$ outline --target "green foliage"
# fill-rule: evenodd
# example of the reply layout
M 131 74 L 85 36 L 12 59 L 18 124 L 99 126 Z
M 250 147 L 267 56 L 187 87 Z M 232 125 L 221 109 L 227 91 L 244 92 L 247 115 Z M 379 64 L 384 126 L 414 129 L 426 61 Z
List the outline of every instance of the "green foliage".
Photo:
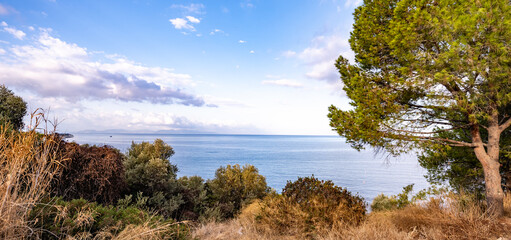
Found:
M 472 193 L 477 195 L 481 199 L 484 195 L 485 188 L 484 183 L 484 173 L 481 164 L 471 149 L 456 147 L 451 147 L 446 145 L 438 144 L 425 149 L 419 156 L 419 162 L 421 166 L 427 170 L 427 179 L 430 183 L 438 185 L 441 184 L 447 184 L 454 190 L 459 193 Z M 511 155 L 509 149 L 511 142 L 511 133 L 508 131 L 504 131 L 501 137 L 501 145 L 499 159 L 501 165 L 500 170 L 500 174 L 502 177 L 502 186 L 505 192 L 511 190 Z M 464 141 L 468 141 L 468 134 L 462 130 L 455 131 L 438 134 L 439 137 L 455 139 Z
M 115 203 L 120 198 L 125 187 L 124 176 L 123 156 L 117 149 L 107 146 L 100 147 L 96 146 L 80 145 L 76 143 L 67 143 L 61 140 L 60 151 L 61 156 L 63 160 L 61 170 L 53 180 L 52 187 L 55 194 L 62 197 L 66 200 L 81 198 L 91 201 L 108 204 Z
M 336 186 L 330 181 L 323 181 L 313 177 L 299 178 L 294 182 L 289 181 L 283 190 L 281 195 L 266 197 L 261 204 L 261 212 L 255 217 L 259 224 L 270 227 L 283 234 L 301 232 L 305 238 L 313 238 L 318 233 L 331 231 L 333 229 L 341 229 L 348 225 L 357 225 L 363 220 L 366 213 L 365 204 L 362 198 L 356 195 L 352 195 L 349 191 L 340 187 Z
M 135 204 L 135 206 L 146 208 L 157 212 L 168 218 L 172 218 L 182 220 L 196 220 L 205 212 L 209 205 L 206 200 L 208 197 L 206 186 L 204 180 L 199 176 L 183 177 L 177 180 L 176 174 L 178 170 L 176 166 L 170 163 L 169 159 L 174 153 L 173 148 L 159 139 L 156 139 L 153 143 L 144 142 L 137 144 L 134 142 L 128 150 L 126 159 L 124 165 L 126 169 L 127 196 L 120 203 L 124 205 Z M 136 196 L 136 200 L 132 201 L 133 196 Z
M 133 142 L 127 152 L 124 164 L 126 170 L 125 179 L 127 186 L 127 194 L 136 195 L 140 193 L 144 196 L 148 197 L 147 203 L 147 207 L 157 211 L 167 217 L 176 217 L 175 212 L 183 202 L 182 197 L 178 194 L 180 187 L 176 178 L 176 174 L 178 170 L 176 166 L 170 163 L 169 159 L 174 153 L 173 148 L 160 139 L 156 139 L 154 143 L 144 142 L 138 144 Z
M 376 198 L 374 198 L 370 208 L 374 211 L 401 209 L 409 205 L 414 201 L 414 197 L 410 196 L 413 190 L 413 183 L 404 187 L 402 192 L 396 196 L 387 196 L 383 194 L 379 194 Z
M 511 42 L 505 39 L 511 39 L 511 3 L 507 0 L 486 1 L 436 0 L 415 1 L 409 0 L 375 0 L 366 2 L 355 10 L 353 30 L 350 39 L 351 48 L 355 53 L 355 62 L 351 63 L 341 56 L 336 62 L 346 94 L 351 100 L 352 109 L 344 110 L 331 106 L 329 110 L 330 126 L 346 139 L 355 149 L 361 149 L 368 145 L 384 149 L 393 154 L 399 154 L 413 148 L 433 148 L 439 144 L 470 148 L 477 153 L 477 159 L 484 164 L 486 195 L 489 205 L 499 214 L 503 213 L 503 194 L 499 169 L 499 148 L 504 146 L 500 140 L 503 132 L 508 131 L 511 123 L 511 86 L 509 79 L 511 72 Z M 448 132 L 461 131 L 467 135 L 467 140 L 461 140 Z M 441 133 L 446 133 L 447 138 L 439 137 Z
M 144 142 L 138 144 L 133 142 L 127 153 L 127 157 L 124 163 L 126 170 L 126 182 L 129 188 L 129 192 L 135 194 L 142 191 L 145 194 L 152 194 L 158 192 L 164 192 L 173 189 L 176 181 L 177 167 L 170 163 L 169 159 L 174 153 L 172 147 L 165 143 L 160 139 L 156 139 L 154 143 Z
M 511 86 L 507 77 L 511 74 L 511 43 L 500 40 L 511 38 L 511 7 L 508 1 L 485 2 L 463 1 L 440 1 L 379 0 L 367 1 L 355 10 L 354 16 L 355 22 L 350 40 L 351 47 L 355 53 L 356 64 L 352 64 L 341 56 L 336 63 L 349 98 L 354 109 L 343 111 L 331 105 L 330 112 L 331 126 L 347 139 L 356 149 L 368 145 L 383 147 L 395 154 L 411 143 L 442 142 L 443 140 L 434 136 L 435 131 L 431 131 L 430 126 L 440 126 L 444 129 L 469 129 L 475 125 L 487 125 L 492 113 L 491 109 L 498 109 L 498 115 L 503 119 L 507 116 L 511 99 Z
M 188 220 L 197 220 L 208 209 L 208 201 L 207 203 L 208 196 L 205 182 L 202 178 L 198 176 L 194 176 L 188 177 L 185 176 L 178 179 L 180 187 L 179 195 L 180 193 L 183 203 L 177 211 L 177 216 L 179 216 L 179 219 Z
M 255 199 L 261 199 L 269 193 L 270 189 L 266 183 L 265 177 L 259 174 L 257 168 L 251 165 L 246 165 L 242 167 L 237 164 L 235 165 L 228 165 L 225 167 L 221 167 L 216 171 L 214 179 L 207 182 L 207 185 L 211 192 L 210 201 L 212 204 L 214 209 L 210 209 L 208 212 L 215 218 L 219 220 L 230 218 L 238 214 L 243 206 L 248 204 Z
M 23 122 L 23 118 L 27 112 L 27 103 L 23 101 L 21 97 L 17 96 L 10 90 L 4 85 L 0 85 L 0 124 L 3 125 L 8 122 L 9 122 L 14 129 L 18 130 L 22 129 L 24 125 Z
M 421 190 L 414 195 L 413 192 L 413 188 L 414 184 L 411 184 L 404 187 L 402 192 L 396 195 L 388 196 L 381 194 L 374 198 L 370 208 L 374 211 L 393 210 L 398 209 L 402 209 L 420 200 L 422 201 L 427 200 L 427 196 L 436 196 L 447 193 L 447 188 L 438 188 L 434 186 Z
M 398 203 L 397 199 L 393 196 L 387 196 L 382 193 L 378 195 L 378 196 L 374 198 L 371 204 L 371 210 L 377 212 L 375 211 L 393 210 L 398 208 Z
M 76 199 L 69 201 L 64 201 L 59 198 L 36 205 L 30 213 L 30 219 L 34 224 L 35 229 L 45 229 L 41 233 L 42 239 L 61 239 L 80 236 L 90 239 L 102 236 L 114 236 L 121 232 L 129 225 L 141 225 L 149 222 L 151 226 L 152 224 L 173 223 L 173 220 L 165 220 L 160 217 L 151 215 L 145 211 L 135 207 L 123 207 L 103 206 L 96 203 L 90 203 L 83 199 Z M 172 234 L 168 234 L 160 236 L 163 239 L 187 239 L 188 233 L 186 226 L 179 224 L 169 225 Z

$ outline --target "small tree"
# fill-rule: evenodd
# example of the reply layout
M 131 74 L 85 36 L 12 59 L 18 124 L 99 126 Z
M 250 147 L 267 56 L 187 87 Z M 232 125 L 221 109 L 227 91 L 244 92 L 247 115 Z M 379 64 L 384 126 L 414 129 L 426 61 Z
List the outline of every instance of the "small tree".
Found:
M 174 153 L 173 148 L 160 139 L 156 139 L 152 144 L 148 142 L 136 143 L 132 143 L 131 147 L 128 149 L 126 161 L 124 163 L 126 171 L 126 182 L 131 193 L 135 194 L 139 192 L 150 194 L 157 192 L 164 192 L 169 190 L 169 185 L 176 181 L 177 166 L 170 163 L 169 159 Z
M 4 125 L 3 124 L 7 122 L 10 122 L 14 129 L 18 130 L 23 128 L 24 124 L 23 123 L 23 118 L 27 112 L 27 103 L 23 101 L 21 97 L 17 96 L 10 90 L 4 85 L 0 85 L 0 124 Z
M 242 167 L 237 164 L 235 165 L 228 165 L 225 167 L 221 167 L 216 171 L 214 179 L 207 182 L 207 184 L 212 193 L 212 197 L 213 203 L 217 205 L 221 214 L 220 218 L 228 218 L 232 217 L 239 212 L 244 205 L 248 204 L 255 199 L 261 199 L 269 193 L 270 189 L 266 183 L 265 177 L 259 174 L 257 168 L 251 165 L 246 165 Z
M 486 197 L 489 208 L 497 214 L 503 214 L 503 191 L 501 186 L 500 163 L 501 136 L 511 125 L 511 40 L 511 3 L 507 0 L 488 1 L 434 0 L 417 1 L 407 0 L 367 0 L 354 13 L 355 22 L 350 40 L 356 63 L 352 64 L 342 57 L 337 60 L 336 65 L 340 72 L 346 94 L 352 101 L 353 110 L 341 110 L 331 105 L 329 117 L 333 128 L 356 148 L 360 149 L 367 145 L 383 148 L 395 154 L 414 148 L 430 148 L 440 145 L 446 145 L 471 149 L 483 168 Z M 439 136 L 438 133 L 460 131 L 467 136 L 467 140 Z
M 183 196 L 179 193 L 182 189 L 176 177 L 176 174 L 178 170 L 176 166 L 170 163 L 169 159 L 174 153 L 173 148 L 160 139 L 156 139 L 153 143 L 145 142 L 132 144 L 127 153 L 126 159 L 124 163 L 125 169 L 125 179 L 129 195 L 135 196 L 146 197 L 146 205 L 152 209 L 157 211 L 167 217 L 180 217 L 175 215 L 180 206 L 184 203 Z

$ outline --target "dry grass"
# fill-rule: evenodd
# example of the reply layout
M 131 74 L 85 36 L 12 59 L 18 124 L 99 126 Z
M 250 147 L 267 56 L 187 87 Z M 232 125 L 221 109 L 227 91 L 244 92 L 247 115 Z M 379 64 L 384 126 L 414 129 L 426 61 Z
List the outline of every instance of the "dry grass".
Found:
M 21 133 L 13 131 L 5 126 L 0 126 L 0 238 L 5 239 L 17 239 L 30 237 L 35 232 L 27 221 L 27 217 L 31 209 L 46 192 L 51 180 L 58 170 L 59 163 L 55 151 L 58 146 L 52 135 L 47 134 L 43 135 L 36 132 L 39 126 L 48 123 L 45 119 L 43 114 L 39 112 L 35 112 L 32 116 L 32 121 L 30 125 L 33 128 L 27 132 Z
M 283 234 L 270 226 L 265 224 L 261 225 L 256 216 L 260 210 L 257 203 L 248 206 L 237 219 L 223 223 L 211 223 L 199 226 L 192 235 L 199 239 L 323 239 L 327 240 L 342 239 L 391 239 L 428 239 L 435 240 L 458 239 L 511 239 L 511 221 L 509 217 L 498 218 L 482 210 L 485 208 L 478 203 L 455 195 L 450 195 L 434 198 L 421 204 L 412 205 L 400 210 L 395 210 L 370 213 L 361 224 L 356 225 L 332 228 L 328 231 L 323 231 L 313 236 L 287 232 Z M 509 214 L 511 208 L 511 196 L 507 195 L 505 201 L 505 207 Z
M 152 221 L 150 219 L 145 222 L 141 224 L 134 224 L 126 226 L 122 231 L 114 235 L 111 231 L 106 230 L 96 235 L 93 239 L 103 240 L 101 239 L 124 240 L 145 240 L 174 239 L 179 238 L 180 233 L 175 231 L 174 225 L 184 224 L 180 222 L 176 223 L 165 223 L 156 221 Z

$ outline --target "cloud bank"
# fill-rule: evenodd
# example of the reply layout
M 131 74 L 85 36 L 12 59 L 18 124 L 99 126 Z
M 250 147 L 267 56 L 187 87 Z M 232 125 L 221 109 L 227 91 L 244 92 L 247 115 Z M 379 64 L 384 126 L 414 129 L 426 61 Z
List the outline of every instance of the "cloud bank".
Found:
M 111 99 L 123 101 L 148 102 L 162 104 L 178 104 L 196 106 L 206 106 L 205 101 L 200 97 L 186 91 L 185 87 L 193 85 L 190 75 L 184 74 L 175 74 L 171 68 L 147 67 L 117 56 L 105 56 L 108 62 L 95 61 L 91 59 L 97 55 L 90 52 L 85 48 L 61 40 L 52 36 L 49 30 L 42 29 L 33 41 L 25 45 L 11 45 L 0 58 L 0 82 L 9 86 L 30 91 L 42 97 L 60 97 L 72 102 L 86 99 L 91 100 Z

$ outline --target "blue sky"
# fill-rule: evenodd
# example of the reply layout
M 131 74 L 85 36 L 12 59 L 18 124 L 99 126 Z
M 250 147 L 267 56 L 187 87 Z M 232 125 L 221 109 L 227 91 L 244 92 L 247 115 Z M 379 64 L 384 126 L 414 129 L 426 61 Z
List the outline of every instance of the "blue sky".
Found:
M 348 41 L 352 23 L 352 12 L 361 0 L 275 1 L 242 0 L 238 1 L 174 1 L 134 0 L 128 1 L 28 0 L 24 1 L 0 1 L 0 81 L 25 99 L 32 110 L 39 108 L 50 109 L 51 116 L 59 118 L 59 131 L 72 132 L 90 130 L 124 129 L 141 132 L 164 130 L 177 132 L 245 134 L 308 134 L 317 135 L 334 134 L 328 125 L 327 108 L 331 104 L 344 108 L 348 108 L 348 100 L 343 94 L 339 77 L 333 64 L 338 55 L 353 59 Z

